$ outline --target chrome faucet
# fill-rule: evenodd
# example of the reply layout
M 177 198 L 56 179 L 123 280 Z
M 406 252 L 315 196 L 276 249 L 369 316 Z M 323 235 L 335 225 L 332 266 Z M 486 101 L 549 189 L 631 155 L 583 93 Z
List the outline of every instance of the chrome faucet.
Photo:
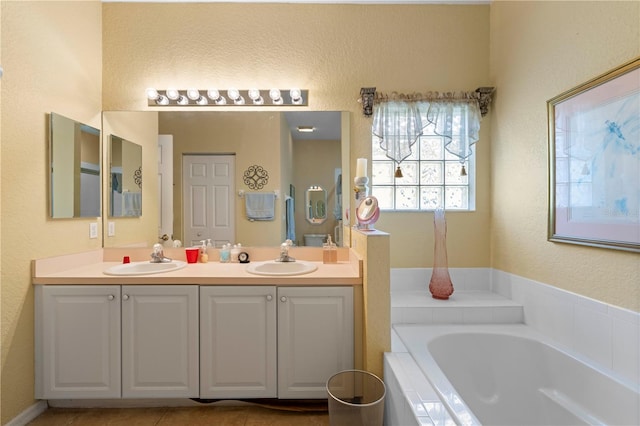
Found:
M 158 243 L 153 245 L 153 252 L 151 255 L 151 263 L 161 263 L 170 262 L 173 260 L 170 258 L 165 257 L 163 251 L 163 246 Z
M 280 262 L 295 262 L 295 258 L 290 257 L 289 254 L 289 248 L 293 245 L 292 240 L 288 239 L 280 245 L 280 257 L 275 261 Z

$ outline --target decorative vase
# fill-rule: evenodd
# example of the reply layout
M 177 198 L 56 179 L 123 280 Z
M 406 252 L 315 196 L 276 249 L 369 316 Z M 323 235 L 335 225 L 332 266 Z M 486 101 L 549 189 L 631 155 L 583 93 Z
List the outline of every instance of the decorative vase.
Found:
M 434 261 L 432 274 L 429 285 L 429 289 L 433 298 L 445 300 L 449 298 L 454 291 L 448 270 L 448 266 L 446 242 L 446 222 L 443 208 L 439 208 L 434 211 L 434 238 L 435 242 L 434 253 Z

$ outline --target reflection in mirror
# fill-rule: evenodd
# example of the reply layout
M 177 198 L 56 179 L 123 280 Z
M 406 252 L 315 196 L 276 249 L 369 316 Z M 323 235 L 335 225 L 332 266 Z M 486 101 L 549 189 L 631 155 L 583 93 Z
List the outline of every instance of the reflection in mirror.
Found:
M 101 180 L 100 175 L 100 131 L 93 127 L 75 121 L 55 113 L 50 113 L 50 144 L 49 148 L 51 173 L 50 178 L 50 214 L 52 218 L 100 217 Z
M 319 225 L 325 222 L 327 218 L 327 195 L 326 190 L 319 186 L 312 186 L 307 189 L 305 198 L 306 202 L 306 218 L 308 222 L 315 225 Z
M 169 204 L 170 219 L 164 221 L 164 213 L 157 212 L 162 224 L 167 223 L 166 230 L 152 229 L 155 239 L 146 243 L 151 247 L 164 234 L 174 240 L 186 241 L 184 230 L 183 156 L 195 154 L 220 155 L 232 154 L 236 157 L 235 178 L 235 191 L 227 201 L 235 203 L 235 235 L 234 243 L 240 243 L 244 246 L 278 246 L 292 231 L 297 245 L 303 245 L 304 234 L 313 233 L 333 234 L 335 229 L 342 229 L 342 211 L 349 207 L 349 198 L 345 198 L 344 208 L 341 195 L 350 191 L 348 179 L 337 179 L 336 170 L 349 171 L 349 113 L 325 111 L 284 112 L 270 111 L 216 111 L 190 110 L 186 111 L 107 111 L 103 112 L 105 133 L 119 135 L 130 140 L 143 141 L 136 132 L 138 124 L 154 121 L 146 116 L 156 117 L 155 134 L 156 142 L 171 138 L 171 147 L 161 152 L 142 141 L 145 165 L 158 151 L 156 163 L 172 165 L 172 178 L 157 177 L 159 186 L 151 185 L 151 180 L 156 175 L 149 165 L 145 170 L 145 214 L 142 218 L 149 217 L 150 208 L 162 210 L 166 196 L 159 196 L 161 188 L 167 187 L 167 192 L 172 194 L 173 202 Z M 252 165 L 259 165 L 269 172 L 269 181 L 262 191 L 278 191 L 283 195 L 276 200 L 276 220 L 267 222 L 250 221 L 246 218 L 244 200 L 236 195 L 238 190 L 250 190 L 243 179 L 243 173 Z M 320 185 L 327 193 L 326 212 L 327 220 L 321 225 L 312 225 L 305 219 L 304 190 L 312 185 Z M 297 126 L 310 126 L 317 128 L 315 133 L 298 133 Z M 130 242 L 106 238 L 104 244 L 121 244 Z M 300 195 L 289 194 L 290 184 L 300 189 Z M 285 216 L 292 211 L 292 227 L 287 226 Z
M 110 217 L 140 217 L 142 213 L 142 146 L 111 134 L 109 142 L 109 162 L 110 178 L 109 183 L 110 189 L 109 194 Z

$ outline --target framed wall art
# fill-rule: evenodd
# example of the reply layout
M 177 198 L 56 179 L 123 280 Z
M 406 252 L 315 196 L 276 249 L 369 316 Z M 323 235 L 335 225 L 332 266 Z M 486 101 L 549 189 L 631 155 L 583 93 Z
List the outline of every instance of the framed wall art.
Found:
M 549 139 L 549 211 L 548 240 L 553 241 L 640 252 L 640 57 L 551 99 L 547 102 Z

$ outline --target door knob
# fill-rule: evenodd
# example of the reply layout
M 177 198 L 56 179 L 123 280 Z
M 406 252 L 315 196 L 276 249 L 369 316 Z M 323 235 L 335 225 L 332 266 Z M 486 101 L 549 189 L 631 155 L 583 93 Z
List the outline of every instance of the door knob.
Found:
M 271 301 L 273 299 L 272 295 L 267 295 L 266 297 L 267 301 Z
M 123 300 L 127 300 L 129 299 L 129 295 L 128 294 L 124 294 L 122 297 Z
M 287 300 L 288 299 L 284 296 L 283 296 L 280 298 L 281 302 L 286 302 Z

